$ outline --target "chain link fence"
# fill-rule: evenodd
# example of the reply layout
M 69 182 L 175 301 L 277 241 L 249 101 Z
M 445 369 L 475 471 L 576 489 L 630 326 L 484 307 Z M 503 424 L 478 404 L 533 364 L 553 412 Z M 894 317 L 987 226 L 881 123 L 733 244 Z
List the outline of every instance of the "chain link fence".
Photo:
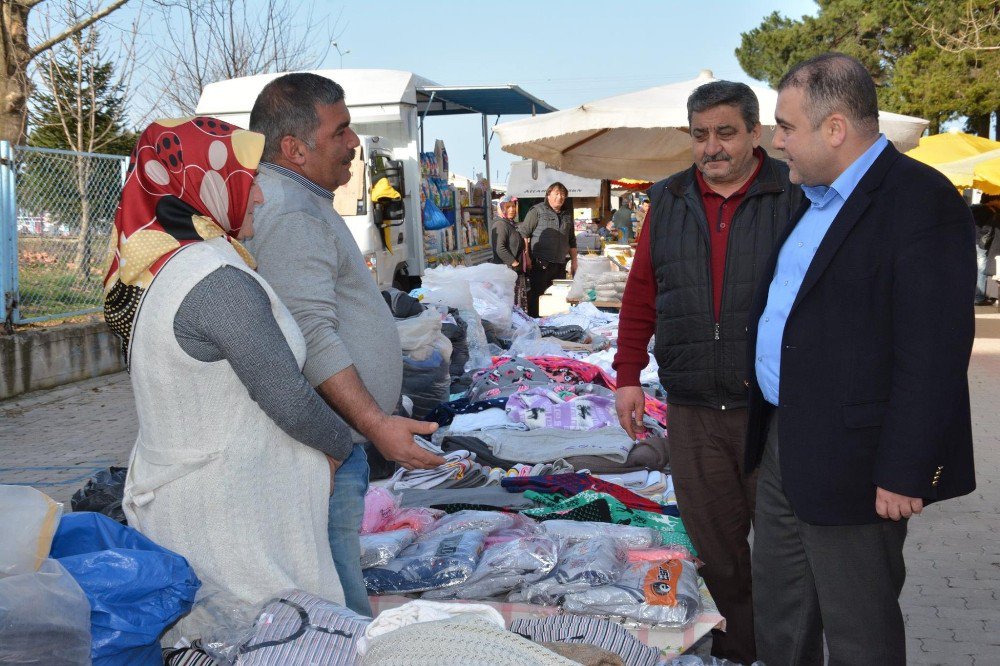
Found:
M 5 145 L 0 148 L 0 169 L 0 222 L 6 239 L 14 236 L 17 245 L 5 254 L 14 256 L 14 271 L 7 270 L 9 286 L 5 284 L 5 319 L 12 324 L 27 323 L 100 311 L 103 298 L 103 280 L 109 242 L 128 157 Z M 10 261 L 1 254 L 0 261 Z

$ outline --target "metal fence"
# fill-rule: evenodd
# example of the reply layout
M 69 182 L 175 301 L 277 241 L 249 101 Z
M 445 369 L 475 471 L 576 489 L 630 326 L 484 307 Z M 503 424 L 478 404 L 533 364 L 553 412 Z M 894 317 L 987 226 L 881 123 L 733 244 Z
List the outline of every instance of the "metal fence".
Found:
M 22 324 L 100 311 L 103 295 L 103 279 L 110 235 L 126 172 L 127 157 L 27 147 L 0 142 L 0 285 L 4 298 L 4 320 L 9 324 Z

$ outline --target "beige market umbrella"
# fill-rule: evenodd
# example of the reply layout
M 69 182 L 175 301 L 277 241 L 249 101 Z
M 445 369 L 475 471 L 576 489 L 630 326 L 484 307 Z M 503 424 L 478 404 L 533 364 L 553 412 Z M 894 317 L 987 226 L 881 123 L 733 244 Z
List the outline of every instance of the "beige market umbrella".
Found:
M 503 151 L 528 158 L 540 160 L 552 167 L 571 174 L 594 178 L 628 178 L 655 181 L 691 165 L 686 102 L 692 91 L 702 84 L 716 80 L 710 70 L 703 70 L 699 76 L 690 80 L 589 102 L 574 108 L 496 125 L 494 129 L 499 136 Z M 880 114 L 880 129 L 903 151 L 914 147 L 929 122 L 922 119 L 884 112 Z M 769 151 L 775 123 L 773 114 L 778 93 L 767 88 L 751 86 L 760 101 L 761 121 L 764 126 L 762 146 Z M 782 157 L 781 152 L 771 152 L 777 157 Z

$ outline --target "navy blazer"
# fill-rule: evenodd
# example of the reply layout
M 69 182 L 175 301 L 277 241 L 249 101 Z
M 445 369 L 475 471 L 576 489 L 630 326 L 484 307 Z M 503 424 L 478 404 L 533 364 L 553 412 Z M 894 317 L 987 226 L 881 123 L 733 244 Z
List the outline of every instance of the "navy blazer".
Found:
M 882 520 L 874 510 L 876 486 L 929 502 L 967 494 L 975 488 L 967 370 L 973 341 L 976 268 L 974 225 L 968 206 L 943 175 L 887 146 L 843 206 L 817 250 L 793 304 L 783 333 L 780 375 L 779 457 L 784 490 L 797 517 L 810 524 L 839 525 L 875 523 Z M 771 405 L 765 401 L 758 384 L 754 364 L 758 327 L 781 247 L 810 204 L 806 200 L 780 238 L 755 292 L 748 325 L 749 420 L 746 451 L 748 471 L 757 467 L 763 454 Z

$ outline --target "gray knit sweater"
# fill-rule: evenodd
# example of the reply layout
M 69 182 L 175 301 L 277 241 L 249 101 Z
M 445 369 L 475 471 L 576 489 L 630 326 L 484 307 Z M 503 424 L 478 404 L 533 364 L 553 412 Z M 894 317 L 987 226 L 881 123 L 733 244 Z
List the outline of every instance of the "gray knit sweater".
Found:
M 384 412 L 392 413 L 400 397 L 402 384 L 402 357 L 400 340 L 394 320 L 345 221 L 333 209 L 332 198 L 313 184 L 303 184 L 301 177 L 289 176 L 287 171 L 265 163 L 261 165 L 257 180 L 266 201 L 255 210 L 253 238 L 245 243 L 258 262 L 258 272 L 271 286 L 299 324 L 307 344 L 307 358 L 303 372 L 312 386 L 317 386 L 335 374 L 353 365 L 366 388 Z M 354 442 L 365 441 L 359 433 L 353 432 Z

